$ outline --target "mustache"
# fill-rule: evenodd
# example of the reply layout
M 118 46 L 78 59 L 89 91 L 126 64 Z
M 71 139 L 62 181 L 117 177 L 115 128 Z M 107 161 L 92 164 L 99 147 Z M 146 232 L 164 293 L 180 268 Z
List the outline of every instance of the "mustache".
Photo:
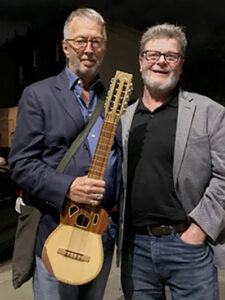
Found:
M 81 59 L 92 59 L 97 60 L 97 58 L 95 54 L 93 53 L 87 53 L 83 54 L 80 58 Z

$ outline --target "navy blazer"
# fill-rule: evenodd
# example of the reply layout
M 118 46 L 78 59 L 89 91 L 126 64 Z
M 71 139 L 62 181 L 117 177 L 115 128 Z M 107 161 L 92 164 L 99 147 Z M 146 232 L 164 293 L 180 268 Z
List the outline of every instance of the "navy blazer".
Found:
M 21 186 L 28 196 L 28 202 L 41 208 L 43 215 L 40 223 L 37 241 L 37 252 L 39 256 L 41 255 L 42 247 L 47 237 L 55 228 L 59 222 L 59 214 L 62 212 L 66 194 L 70 185 L 76 177 L 86 175 L 88 171 L 92 158 L 90 152 L 89 145 L 86 139 L 68 165 L 63 174 L 56 173 L 56 169 L 64 155 L 76 137 L 83 128 L 85 124 L 78 104 L 75 98 L 73 91 L 69 89 L 69 80 L 66 74 L 65 69 L 57 76 L 51 77 L 28 86 L 23 93 L 19 104 L 16 130 L 14 134 L 12 147 L 9 157 L 9 161 L 12 171 L 12 179 L 20 186 Z M 114 203 L 118 200 L 121 175 L 121 128 L 119 124 L 117 130 L 113 147 L 116 147 L 117 153 L 117 168 L 116 189 Z

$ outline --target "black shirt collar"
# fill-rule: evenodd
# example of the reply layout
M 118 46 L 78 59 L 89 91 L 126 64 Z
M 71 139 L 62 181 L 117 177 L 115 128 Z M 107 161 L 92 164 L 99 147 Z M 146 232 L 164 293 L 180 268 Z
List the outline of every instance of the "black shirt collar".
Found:
M 178 107 L 178 100 L 179 88 L 176 88 L 173 92 L 160 107 L 168 105 L 168 106 L 175 107 L 175 108 Z M 140 111 L 148 111 L 149 113 L 149 109 L 146 107 L 145 106 L 142 100 L 143 98 L 143 94 L 139 99 L 139 104 L 138 102 L 137 108 L 135 113 L 139 112 Z

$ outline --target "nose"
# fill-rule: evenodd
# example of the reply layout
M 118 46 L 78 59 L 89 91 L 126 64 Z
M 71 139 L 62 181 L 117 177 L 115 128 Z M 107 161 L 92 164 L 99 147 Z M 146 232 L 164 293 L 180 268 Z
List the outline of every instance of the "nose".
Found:
M 160 63 L 166 63 L 165 55 L 163 54 L 161 54 L 157 62 Z
M 93 52 L 93 48 L 92 43 L 91 41 L 87 41 L 87 44 L 85 48 L 85 52 Z

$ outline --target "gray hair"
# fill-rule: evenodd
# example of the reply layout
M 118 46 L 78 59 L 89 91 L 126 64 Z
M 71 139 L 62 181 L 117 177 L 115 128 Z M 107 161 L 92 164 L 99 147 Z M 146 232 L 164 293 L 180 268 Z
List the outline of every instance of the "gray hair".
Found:
M 71 12 L 64 24 L 63 32 L 64 38 L 65 39 L 69 38 L 69 37 L 71 30 L 70 24 L 73 19 L 76 18 L 87 18 L 93 20 L 102 25 L 103 31 L 103 37 L 105 40 L 107 39 L 105 22 L 103 18 L 98 12 L 93 9 L 89 8 L 79 8 L 76 10 Z
M 182 55 L 184 56 L 186 51 L 187 43 L 186 35 L 185 34 L 182 27 L 167 23 L 163 23 L 163 24 L 156 25 L 148 28 L 144 33 L 142 36 L 140 43 L 140 56 L 143 51 L 146 44 L 149 40 L 152 40 L 162 38 L 172 38 L 176 39 L 180 46 L 180 50 Z

